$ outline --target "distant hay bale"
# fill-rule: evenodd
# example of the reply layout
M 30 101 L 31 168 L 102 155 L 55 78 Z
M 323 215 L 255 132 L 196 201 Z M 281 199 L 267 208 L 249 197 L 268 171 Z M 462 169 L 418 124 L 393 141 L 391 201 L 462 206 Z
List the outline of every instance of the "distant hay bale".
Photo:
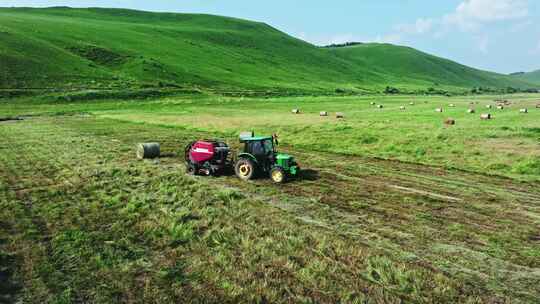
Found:
M 492 119 L 492 118 L 491 114 L 481 114 L 480 118 L 483 120 L 488 120 Z
M 377 105 L 377 108 L 382 109 L 383 107 L 383 105 Z
M 497 109 L 502 110 L 504 109 L 504 106 L 503 105 L 499 105 L 498 107 L 497 105 Z
M 486 108 L 491 109 L 492 107 L 492 105 L 486 105 Z
M 377 103 L 373 102 L 370 102 L 370 105 L 375 105 Z
M 528 109 L 526 108 L 522 108 L 524 109 L 520 109 L 520 113 L 527 114 L 528 113 Z
M 435 111 L 441 113 L 443 112 L 443 109 L 441 108 L 436 108 Z
M 449 107 L 455 107 L 455 104 L 449 104 Z
M 455 119 L 451 118 L 447 118 L 446 120 L 445 118 L 444 124 L 447 125 L 455 125 L 456 123 Z
M 400 106 L 400 110 L 406 110 L 406 107 L 404 106 Z
M 408 104 L 412 106 L 416 104 L 414 102 L 410 102 L 410 103 Z
M 324 117 L 328 116 L 328 112 L 324 111 L 321 111 L 320 114 L 320 116 Z
M 336 118 L 341 119 L 345 118 L 345 114 L 341 112 L 337 112 L 336 114 Z
M 536 108 L 540 108 L 540 104 L 538 104 L 537 103 Z
M 292 111 L 292 114 L 300 114 L 300 109 L 292 109 L 291 113 Z
M 476 112 L 475 109 L 469 109 L 468 108 L 467 113 L 472 114 L 474 114 Z
M 158 143 L 141 143 L 137 145 L 137 150 L 136 152 L 137 158 L 142 159 L 147 159 L 156 158 L 160 156 L 160 144 Z

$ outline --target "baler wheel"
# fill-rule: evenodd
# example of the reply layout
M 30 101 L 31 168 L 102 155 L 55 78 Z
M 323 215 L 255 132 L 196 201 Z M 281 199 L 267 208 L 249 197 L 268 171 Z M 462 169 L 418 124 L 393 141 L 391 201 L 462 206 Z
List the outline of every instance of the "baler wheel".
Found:
M 197 170 L 193 164 L 187 164 L 186 166 L 186 170 L 187 174 L 192 175 L 196 175 L 197 171 L 196 173 Z
M 255 167 L 252 161 L 248 159 L 240 159 L 236 164 L 235 168 L 235 172 L 238 177 L 243 180 L 249 180 L 253 178 L 254 176 Z

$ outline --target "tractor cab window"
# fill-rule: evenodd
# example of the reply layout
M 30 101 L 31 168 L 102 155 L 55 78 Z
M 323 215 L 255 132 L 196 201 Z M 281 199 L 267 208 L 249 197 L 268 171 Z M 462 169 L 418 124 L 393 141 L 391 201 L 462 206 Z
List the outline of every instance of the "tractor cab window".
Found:
M 265 140 L 264 143 L 264 149 L 266 154 L 270 154 L 274 152 L 274 148 L 272 140 Z
M 256 156 L 258 156 L 265 155 L 265 151 L 262 142 L 258 141 L 253 141 L 255 142 L 251 142 L 251 153 Z

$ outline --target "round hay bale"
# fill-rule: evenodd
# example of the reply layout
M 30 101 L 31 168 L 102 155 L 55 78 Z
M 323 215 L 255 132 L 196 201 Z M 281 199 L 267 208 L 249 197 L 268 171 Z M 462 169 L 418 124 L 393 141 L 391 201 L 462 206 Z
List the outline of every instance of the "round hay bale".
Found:
M 377 105 L 377 108 L 382 109 L 383 107 L 383 105 Z
M 408 104 L 412 106 L 416 104 L 414 102 L 410 102 L 410 103 Z
M 336 118 L 341 119 L 345 118 L 345 117 L 344 113 L 340 112 L 337 112 L 336 114 Z
M 300 114 L 300 109 L 292 109 L 291 113 L 292 111 L 292 114 Z
M 492 105 L 486 105 L 486 108 L 491 109 L 492 107 Z
M 540 108 L 540 104 L 538 104 L 537 103 L 536 108 Z
M 370 105 L 375 105 L 377 103 L 373 102 L 370 102 Z
M 486 114 L 481 114 L 480 118 L 483 120 L 488 120 L 492 119 L 492 118 L 491 114 L 488 114 L 484 113 Z
M 137 145 L 137 150 L 136 152 L 137 158 L 142 159 L 147 159 L 156 158 L 160 156 L 160 144 L 158 143 L 141 143 Z
M 400 110 L 403 110 L 401 111 L 406 110 L 406 107 L 404 106 L 400 106 Z
M 451 118 L 447 118 L 446 120 L 445 118 L 444 124 L 449 126 L 451 125 L 455 125 L 456 123 L 455 119 Z
M 324 117 L 328 116 L 328 112 L 324 111 L 321 111 L 320 114 L 320 116 Z
M 455 104 L 449 104 L 449 107 L 455 107 Z
M 475 109 L 471 109 L 473 108 L 469 109 L 468 108 L 467 113 L 472 114 L 474 114 L 476 112 Z
M 441 113 L 443 112 L 443 109 L 441 108 L 436 108 L 435 111 Z
M 522 109 L 520 109 L 520 113 L 527 114 L 528 113 L 528 109 L 526 108 Z
M 498 107 L 497 105 L 497 109 L 502 110 L 504 109 L 504 106 L 503 105 L 499 105 Z

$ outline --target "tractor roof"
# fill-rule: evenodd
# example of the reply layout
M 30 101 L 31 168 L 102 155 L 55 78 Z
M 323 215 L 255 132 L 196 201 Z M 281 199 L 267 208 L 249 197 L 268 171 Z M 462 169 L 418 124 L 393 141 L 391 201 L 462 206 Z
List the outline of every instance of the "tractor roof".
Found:
M 270 136 L 254 136 L 252 137 L 241 137 L 240 140 L 243 141 L 257 141 L 268 140 L 272 140 L 272 137 Z

